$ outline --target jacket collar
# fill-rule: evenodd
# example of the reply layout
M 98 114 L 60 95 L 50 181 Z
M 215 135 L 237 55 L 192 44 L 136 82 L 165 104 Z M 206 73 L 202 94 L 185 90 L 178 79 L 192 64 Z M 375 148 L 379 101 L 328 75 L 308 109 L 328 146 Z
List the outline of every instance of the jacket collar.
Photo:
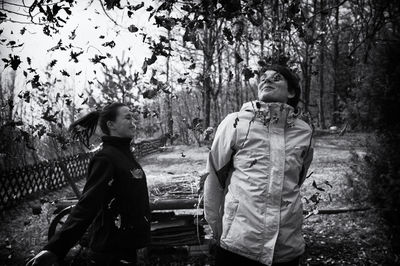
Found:
M 266 125 L 270 123 L 281 124 L 282 126 L 286 124 L 288 127 L 292 127 L 296 118 L 298 117 L 299 113 L 296 113 L 293 107 L 287 104 L 277 102 L 267 103 L 260 101 L 249 101 L 251 102 L 244 103 L 240 111 L 247 111 L 255 113 L 255 117 L 259 119 Z
M 103 146 L 113 146 L 119 149 L 124 150 L 130 151 L 130 146 L 132 139 L 133 138 L 124 138 L 112 136 L 102 136 Z

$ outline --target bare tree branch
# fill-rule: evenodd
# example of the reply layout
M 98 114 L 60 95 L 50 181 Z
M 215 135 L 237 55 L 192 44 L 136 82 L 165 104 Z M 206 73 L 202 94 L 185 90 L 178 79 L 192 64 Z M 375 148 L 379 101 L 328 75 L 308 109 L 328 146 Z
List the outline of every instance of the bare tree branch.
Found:
M 16 6 L 21 7 L 27 8 L 29 6 L 23 5 L 18 4 L 5 1 L 1 1 L 2 6 L 5 4 Z
M 9 10 L 2 8 L 0 8 L 1 11 L 7 12 L 13 14 L 20 15 L 18 16 L 31 17 L 28 15 L 24 14 Z
M 103 0 L 99 0 L 100 3 L 103 10 L 105 14 L 115 25 L 119 26 L 119 24 L 110 16 L 109 15 L 106 10 L 105 11 L 104 5 L 102 1 Z

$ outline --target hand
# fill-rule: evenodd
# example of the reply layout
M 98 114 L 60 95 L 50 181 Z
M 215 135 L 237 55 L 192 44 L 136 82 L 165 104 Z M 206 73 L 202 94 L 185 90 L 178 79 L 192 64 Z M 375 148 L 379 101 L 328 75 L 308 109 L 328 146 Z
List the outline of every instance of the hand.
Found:
M 27 262 L 26 266 L 50 266 L 57 262 L 58 259 L 56 255 L 50 251 L 46 250 L 44 250 L 40 252 L 34 257 Z

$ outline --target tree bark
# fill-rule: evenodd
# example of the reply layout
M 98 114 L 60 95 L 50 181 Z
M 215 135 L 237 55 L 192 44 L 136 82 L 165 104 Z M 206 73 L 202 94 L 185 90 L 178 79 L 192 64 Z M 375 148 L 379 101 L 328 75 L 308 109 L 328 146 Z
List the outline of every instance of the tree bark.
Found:
M 335 3 L 336 6 L 335 11 L 335 25 L 334 30 L 335 28 L 334 37 L 334 53 L 333 60 L 334 80 L 333 91 L 332 95 L 333 105 L 333 115 L 332 119 L 334 125 L 337 125 L 339 119 L 339 113 L 337 100 L 338 82 L 338 70 L 339 48 L 339 0 L 336 0 Z
M 325 63 L 325 49 L 326 43 L 325 45 L 326 37 L 326 16 L 325 12 L 321 12 L 320 29 L 323 33 L 321 37 L 320 51 L 320 55 L 319 84 L 320 87 L 319 90 L 318 106 L 319 110 L 319 122 L 320 126 L 322 129 L 326 128 L 325 122 L 324 107 L 324 102 L 323 102 L 325 87 L 324 65 Z M 324 10 L 326 6 L 325 0 L 320 0 L 320 11 Z
M 166 83 L 171 89 L 170 93 L 165 93 L 166 98 L 167 112 L 167 120 L 166 122 L 167 126 L 167 130 L 170 137 L 170 143 L 172 146 L 173 142 L 173 134 L 174 134 L 173 130 L 173 126 L 174 120 L 173 122 L 172 97 L 172 86 L 170 86 L 170 56 L 167 56 L 166 69 Z M 172 31 L 168 30 L 168 40 L 172 39 L 171 38 L 171 32 Z M 169 41 L 169 48 L 171 48 L 171 44 Z

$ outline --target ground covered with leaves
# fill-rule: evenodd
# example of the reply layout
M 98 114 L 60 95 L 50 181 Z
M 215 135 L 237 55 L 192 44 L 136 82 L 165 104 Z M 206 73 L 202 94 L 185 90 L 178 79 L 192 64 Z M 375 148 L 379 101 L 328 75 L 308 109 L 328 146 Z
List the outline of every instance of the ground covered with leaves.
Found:
M 379 215 L 379 211 L 371 206 L 368 201 L 367 180 L 358 174 L 365 154 L 365 143 L 371 137 L 363 134 L 348 134 L 344 136 L 330 135 L 317 136 L 316 141 L 314 160 L 309 170 L 311 174 L 302 187 L 302 193 L 304 201 L 304 208 L 314 213 L 306 216 L 303 227 L 307 248 L 302 260 L 302 265 L 394 265 L 400 262 L 394 256 L 386 236 L 387 227 Z M 2 213 L 0 224 L 0 265 L 23 265 L 25 260 L 40 250 L 47 240 L 47 231 L 54 212 L 53 201 L 60 198 L 73 195 L 72 190 L 68 187 L 61 190 L 33 196 L 15 208 Z M 205 170 L 205 164 L 208 151 L 207 147 L 184 146 L 178 145 L 169 147 L 166 151 L 143 158 L 141 162 L 147 175 L 149 188 L 152 198 L 176 197 L 177 195 L 189 197 L 198 190 L 199 177 Z M 174 252 L 166 252 L 167 259 L 151 257 L 151 265 L 164 265 L 167 260 L 169 265 L 213 265 L 213 257 L 204 255 L 190 258 L 183 250 Z M 319 214 L 317 210 L 365 208 L 370 206 L 370 210 L 333 214 Z M 80 251 L 77 247 L 69 256 L 69 262 L 74 259 L 74 265 L 81 265 L 84 255 L 75 255 Z M 78 186 L 83 187 L 83 180 Z

